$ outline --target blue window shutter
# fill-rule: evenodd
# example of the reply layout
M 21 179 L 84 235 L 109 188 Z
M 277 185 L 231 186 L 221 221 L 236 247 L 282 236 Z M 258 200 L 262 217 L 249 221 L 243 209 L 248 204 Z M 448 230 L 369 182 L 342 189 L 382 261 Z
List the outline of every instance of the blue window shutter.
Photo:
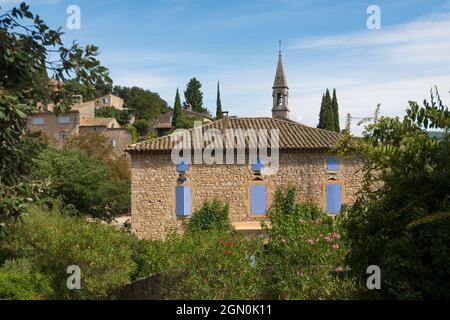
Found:
M 327 171 L 339 171 L 340 169 L 340 160 L 335 158 L 327 158 Z
M 191 213 L 191 187 L 189 186 L 176 186 L 176 215 L 184 217 L 185 216 L 189 216 Z
M 252 185 L 250 190 L 251 194 L 251 213 L 254 214 L 265 214 L 266 212 L 266 199 L 267 191 L 266 186 L 262 185 Z
M 341 209 L 342 203 L 342 186 L 338 184 L 327 184 L 326 189 L 326 200 L 327 212 L 330 214 L 339 214 Z

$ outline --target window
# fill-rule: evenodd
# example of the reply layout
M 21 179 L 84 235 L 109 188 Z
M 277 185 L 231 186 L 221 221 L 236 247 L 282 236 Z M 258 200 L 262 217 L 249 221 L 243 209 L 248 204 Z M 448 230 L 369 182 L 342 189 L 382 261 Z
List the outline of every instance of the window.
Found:
M 69 116 L 59 116 L 58 119 L 58 123 L 61 124 L 70 124 L 71 122 L 71 120 Z
M 103 100 L 103 104 L 106 104 L 104 105 L 109 104 L 110 104 L 110 101 L 108 97 L 104 97 Z
M 44 118 L 40 117 L 35 117 L 37 118 L 33 118 L 33 125 L 43 125 L 44 123 Z
M 189 186 L 176 186 L 176 215 L 180 217 L 185 217 L 190 215 L 191 213 L 191 187 Z
M 65 142 L 67 134 L 65 131 L 61 131 L 59 134 L 59 141 L 61 142 Z
M 113 148 L 116 148 L 117 144 L 116 140 L 114 139 L 112 139 L 111 143 Z
M 340 160 L 336 158 L 332 157 L 328 158 L 327 159 L 327 171 L 336 172 L 340 170 Z
M 339 184 L 327 184 L 326 187 L 326 211 L 330 214 L 339 214 L 341 209 L 342 203 L 342 186 Z
M 252 185 L 250 189 L 251 203 L 251 214 L 266 214 L 267 208 L 266 202 L 267 198 L 267 189 L 265 185 L 261 185 L 260 184 L 256 185 Z

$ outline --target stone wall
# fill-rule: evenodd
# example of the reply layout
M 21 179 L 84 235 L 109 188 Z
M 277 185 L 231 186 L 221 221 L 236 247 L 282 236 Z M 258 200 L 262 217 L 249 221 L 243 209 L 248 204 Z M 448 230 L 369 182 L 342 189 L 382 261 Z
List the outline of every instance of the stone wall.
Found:
M 34 114 L 27 122 L 27 126 L 31 133 L 41 133 L 41 137 L 42 136 L 51 143 L 56 145 L 60 147 L 64 145 L 63 134 L 64 133 L 66 141 L 71 135 L 78 133 L 79 127 L 80 117 L 78 112 L 69 112 L 60 116 L 70 117 L 70 123 L 64 124 L 60 124 L 58 120 L 59 116 L 52 112 L 40 112 Z M 43 119 L 43 124 L 34 124 L 33 121 L 35 119 Z
M 182 231 L 187 218 L 178 218 L 175 214 L 175 188 L 177 184 L 178 175 L 169 155 L 132 155 L 132 228 L 139 237 L 149 239 L 162 239 L 172 230 Z M 298 201 L 313 201 L 325 208 L 325 187 L 328 180 L 343 185 L 343 203 L 350 204 L 354 201 L 362 180 L 362 164 L 360 160 L 349 160 L 345 159 L 341 161 L 341 170 L 337 173 L 328 173 L 326 169 L 326 159 L 333 155 L 321 153 L 286 153 L 280 155 L 280 169 L 275 175 L 264 178 L 267 188 L 268 208 L 272 204 L 277 188 L 291 184 L 298 189 Z M 250 165 L 191 165 L 186 175 L 188 181 L 183 184 L 192 186 L 192 212 L 201 207 L 204 202 L 216 198 L 229 203 L 232 223 L 258 221 L 262 217 L 250 215 L 250 185 L 254 177 Z

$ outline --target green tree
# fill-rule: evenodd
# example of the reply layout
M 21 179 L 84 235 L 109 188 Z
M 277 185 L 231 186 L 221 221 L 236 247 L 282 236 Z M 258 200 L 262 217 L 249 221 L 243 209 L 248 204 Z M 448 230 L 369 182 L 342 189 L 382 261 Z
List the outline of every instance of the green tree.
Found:
M 336 92 L 336 89 L 333 90 L 332 105 L 333 114 L 334 124 L 334 131 L 338 132 L 339 134 L 340 130 L 339 113 L 339 109 Z
M 95 117 L 100 118 L 115 118 L 120 125 L 122 126 L 126 126 L 130 121 L 131 116 L 129 112 L 126 110 L 120 110 L 116 108 L 111 106 L 106 106 L 108 107 L 103 107 L 95 110 Z
M 136 129 L 139 136 L 146 136 L 149 132 L 150 128 L 149 125 L 148 120 L 144 119 L 138 119 L 140 120 L 136 120 L 133 125 Z
M 334 114 L 333 110 L 332 101 L 329 90 L 327 88 L 324 100 L 324 129 L 331 131 L 335 131 L 335 125 Z
M 325 127 L 325 94 L 323 94 L 322 97 L 320 110 L 319 119 L 319 123 L 317 127 L 321 129 L 324 129 Z
M 33 14 L 24 2 L 19 7 L 0 14 L 0 128 L 0 226 L 23 213 L 26 208 L 26 198 L 33 195 L 29 193 L 27 186 L 31 185 L 26 178 L 27 174 L 20 162 L 31 157 L 27 152 L 30 148 L 29 140 L 24 139 L 27 119 L 33 114 L 37 102 L 47 103 L 51 102 L 56 103 L 58 111 L 67 111 L 72 102 L 70 98 L 72 93 L 67 91 L 63 85 L 58 91 L 53 91 L 48 87 L 46 70 L 52 71 L 52 77 L 59 81 L 73 80 L 83 84 L 95 84 L 99 86 L 112 82 L 107 71 L 96 58 L 98 54 L 98 48 L 90 45 L 83 48 L 77 43 L 68 48 L 64 47 L 61 37 L 62 33 L 60 29 L 56 30 L 50 29 L 39 16 Z
M 206 113 L 207 111 L 203 106 L 203 94 L 201 90 L 202 85 L 201 84 L 196 78 L 192 78 L 187 85 L 186 89 L 184 92 L 185 100 L 187 104 L 192 106 L 192 110 L 199 113 Z
M 50 185 L 46 191 L 47 199 L 53 199 L 58 198 L 62 200 L 65 205 L 72 205 L 81 214 L 88 215 L 99 218 L 109 219 L 115 215 L 127 212 L 130 204 L 130 180 L 125 180 L 111 181 L 108 167 L 101 161 L 88 156 L 88 154 L 80 150 L 58 150 L 50 148 L 40 154 L 35 161 L 35 168 L 32 173 L 36 179 L 50 179 Z
M 415 102 L 410 102 L 406 114 L 403 118 L 376 117 L 366 128 L 362 138 L 347 137 L 341 141 L 340 152 L 344 155 L 357 155 L 364 160 L 364 186 L 355 203 L 349 210 L 346 223 L 351 249 L 348 259 L 352 270 L 364 283 L 367 278 L 366 270 L 368 265 L 378 265 L 382 271 L 382 289 L 368 292 L 386 298 L 413 299 L 448 299 L 450 295 L 450 253 L 448 246 L 450 239 L 450 151 L 449 135 L 450 112 L 442 103 L 437 93 L 432 93 L 431 103 L 426 102 L 422 108 Z M 426 134 L 429 128 L 436 129 L 442 132 L 442 138 L 431 138 Z
M 142 119 L 150 121 L 156 118 L 162 114 L 168 112 L 169 110 L 167 102 L 162 99 L 159 94 L 137 87 L 126 87 L 114 86 L 113 94 L 120 97 L 124 100 L 124 104 L 126 108 L 130 109 L 135 116 L 137 120 Z
M 220 92 L 220 86 L 218 81 L 217 88 L 217 92 L 216 109 L 216 118 L 217 120 L 222 119 L 223 116 L 222 111 L 222 106 Z
M 184 119 L 184 113 L 182 108 L 180 96 L 178 88 L 177 88 L 174 105 L 174 108 L 172 120 L 172 126 L 175 128 L 181 128 L 183 127 Z

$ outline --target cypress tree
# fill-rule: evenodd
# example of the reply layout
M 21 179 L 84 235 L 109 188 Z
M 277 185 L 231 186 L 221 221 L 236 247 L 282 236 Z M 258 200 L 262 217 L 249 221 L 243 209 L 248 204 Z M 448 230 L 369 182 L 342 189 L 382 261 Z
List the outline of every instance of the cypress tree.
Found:
M 217 120 L 222 119 L 223 116 L 222 111 L 222 107 L 220 93 L 220 86 L 218 81 L 217 88 L 217 93 L 216 110 L 216 118 Z
M 336 93 L 336 89 L 334 89 L 333 92 L 332 104 L 334 123 L 334 130 L 339 133 L 340 132 L 339 113 L 339 108 Z
M 174 128 L 178 128 L 182 127 L 184 120 L 184 114 L 182 108 L 180 96 L 178 88 L 177 88 L 174 106 L 174 108 L 172 120 L 172 125 Z
M 325 95 L 323 94 L 322 98 L 320 111 L 319 118 L 319 123 L 317 127 L 323 129 L 325 128 L 325 105 Z
M 192 78 L 187 85 L 185 90 L 184 93 L 186 103 L 191 105 L 193 111 L 201 113 L 206 113 L 207 111 L 203 106 L 203 94 L 201 90 L 202 85 L 201 84 L 196 78 Z
M 324 121 L 325 125 L 324 129 L 331 131 L 335 131 L 334 113 L 333 112 L 332 101 L 330 93 L 328 89 L 326 91 L 324 102 L 324 106 L 325 110 L 324 115 Z

